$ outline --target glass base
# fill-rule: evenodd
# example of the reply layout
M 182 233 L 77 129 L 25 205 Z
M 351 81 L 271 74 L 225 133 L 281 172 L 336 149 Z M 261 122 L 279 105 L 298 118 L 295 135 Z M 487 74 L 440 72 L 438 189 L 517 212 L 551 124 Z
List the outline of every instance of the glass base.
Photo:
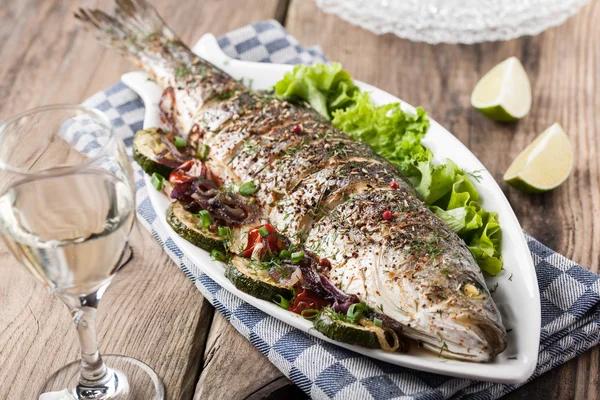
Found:
M 101 385 L 91 386 L 81 386 L 78 381 L 81 364 L 79 360 L 69 364 L 59 370 L 52 375 L 40 390 L 39 400 L 132 400 L 136 399 L 159 400 L 164 400 L 164 386 L 157 374 L 147 365 L 136 359 L 118 355 L 103 355 L 102 357 L 109 370 L 109 377 Z

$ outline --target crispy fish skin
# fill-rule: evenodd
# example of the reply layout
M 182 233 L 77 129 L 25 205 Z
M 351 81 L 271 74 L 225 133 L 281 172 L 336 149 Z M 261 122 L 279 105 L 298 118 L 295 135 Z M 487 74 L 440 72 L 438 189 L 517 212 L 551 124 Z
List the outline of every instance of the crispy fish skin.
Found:
M 143 0 L 118 0 L 115 18 L 97 10 L 80 10 L 75 16 L 104 43 L 122 52 L 150 74 L 157 83 L 174 97 L 168 102 L 175 118 L 173 124 L 193 147 L 209 146 L 210 150 L 206 163 L 223 182 L 241 183 L 251 180 L 257 184 L 256 198 L 262 220 L 270 222 L 297 244 L 303 244 L 315 254 L 330 259 L 331 267 L 321 272 L 346 293 L 355 294 L 369 305 L 403 324 L 406 334 L 442 356 L 478 362 L 490 361 L 506 348 L 506 331 L 477 264 L 463 241 L 418 199 L 414 190 L 394 167 L 363 143 L 355 142 L 334 127 L 310 107 L 292 104 L 263 93 L 253 92 L 218 68 L 194 55 L 164 23 L 153 8 Z M 399 182 L 397 191 L 390 188 L 390 182 Z M 389 221 L 382 214 L 388 210 L 393 214 Z

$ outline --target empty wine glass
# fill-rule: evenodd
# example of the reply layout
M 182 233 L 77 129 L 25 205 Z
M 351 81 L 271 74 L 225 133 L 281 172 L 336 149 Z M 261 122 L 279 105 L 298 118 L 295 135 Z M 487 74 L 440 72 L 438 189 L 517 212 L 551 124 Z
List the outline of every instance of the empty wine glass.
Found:
M 164 390 L 161 380 L 151 368 L 136 359 L 116 355 L 100 356 L 96 334 L 96 312 L 99 301 L 118 269 L 135 217 L 135 187 L 132 168 L 123 143 L 115 134 L 107 117 L 97 110 L 81 106 L 58 105 L 39 108 L 23 113 L 0 125 L 0 233 L 17 260 L 66 305 L 70 312 L 78 334 L 81 350 L 81 360 L 63 367 L 48 380 L 40 391 L 40 399 L 164 399 Z

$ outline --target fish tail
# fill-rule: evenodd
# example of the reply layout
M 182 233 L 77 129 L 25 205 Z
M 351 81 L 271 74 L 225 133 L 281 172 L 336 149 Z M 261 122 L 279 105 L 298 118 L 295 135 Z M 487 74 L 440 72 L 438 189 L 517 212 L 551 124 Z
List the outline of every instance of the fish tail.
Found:
M 80 8 L 74 15 L 85 29 L 95 34 L 98 40 L 107 46 L 116 49 L 140 66 L 145 67 L 140 59 L 151 49 L 157 50 L 170 42 L 180 42 L 176 35 L 167 26 L 154 8 L 146 0 L 116 0 L 116 6 L 113 17 L 98 9 L 86 9 Z
M 164 91 L 161 108 L 167 115 L 184 115 L 176 121 L 172 118 L 165 121 L 183 133 L 189 132 L 197 121 L 193 119 L 207 102 L 227 98 L 245 89 L 243 85 L 215 66 L 195 55 L 169 28 L 151 5 L 145 0 L 116 0 L 116 7 L 113 17 L 99 10 L 81 9 L 74 14 L 85 29 L 95 34 L 98 40 L 104 44 L 117 50 L 147 72 Z M 162 105 L 168 108 L 162 109 Z

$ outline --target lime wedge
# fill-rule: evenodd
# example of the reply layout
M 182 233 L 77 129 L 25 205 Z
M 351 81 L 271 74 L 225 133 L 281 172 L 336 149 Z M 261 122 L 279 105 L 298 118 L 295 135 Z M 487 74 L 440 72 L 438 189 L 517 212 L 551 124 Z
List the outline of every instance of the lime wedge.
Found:
M 556 188 L 566 180 L 570 174 L 573 166 L 573 153 L 570 140 L 559 123 L 555 123 L 540 135 L 520 153 L 510 166 L 504 175 L 504 180 L 513 187 L 531 193 L 541 193 Z
M 517 120 L 527 115 L 531 107 L 531 86 L 527 75 L 520 61 L 515 57 L 510 57 L 493 68 L 478 82 L 473 91 L 471 97 L 471 104 L 484 115 L 495 121 L 506 122 Z

